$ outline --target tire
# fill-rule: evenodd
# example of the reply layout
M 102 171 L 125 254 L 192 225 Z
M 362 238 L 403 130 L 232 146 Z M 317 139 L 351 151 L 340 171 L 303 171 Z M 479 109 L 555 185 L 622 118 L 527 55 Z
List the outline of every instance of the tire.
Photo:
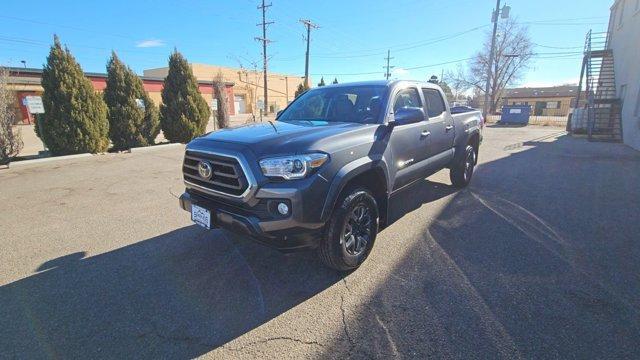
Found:
M 458 188 L 463 188 L 467 186 L 470 182 L 473 174 L 477 156 L 475 149 L 471 145 L 467 145 L 465 149 L 464 154 L 450 169 L 450 179 L 453 185 Z
M 332 214 L 318 250 L 320 258 L 325 265 L 339 271 L 349 271 L 358 268 L 368 256 L 374 244 L 378 229 L 378 208 L 375 199 L 367 189 L 361 188 L 346 190 Z

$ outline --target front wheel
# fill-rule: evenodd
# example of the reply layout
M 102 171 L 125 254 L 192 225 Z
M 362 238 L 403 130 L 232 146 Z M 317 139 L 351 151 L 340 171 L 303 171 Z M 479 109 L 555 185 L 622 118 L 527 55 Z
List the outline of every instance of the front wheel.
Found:
M 475 150 L 473 146 L 467 144 L 465 151 L 464 156 L 454 164 L 450 169 L 450 179 L 454 186 L 460 188 L 466 187 L 469 183 L 473 174 L 477 155 Z
M 319 255 L 324 264 L 339 271 L 348 271 L 357 268 L 368 256 L 373 246 L 378 230 L 378 210 L 376 200 L 367 189 L 359 188 L 347 192 L 332 214 L 326 231 L 319 248 Z

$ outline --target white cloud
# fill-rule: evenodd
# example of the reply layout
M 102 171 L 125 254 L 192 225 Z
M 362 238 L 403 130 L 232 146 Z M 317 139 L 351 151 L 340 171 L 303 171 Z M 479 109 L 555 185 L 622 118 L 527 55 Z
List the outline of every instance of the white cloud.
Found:
M 147 40 L 139 41 L 136 43 L 136 47 L 140 48 L 144 48 L 159 47 L 165 46 L 165 42 L 163 40 L 155 39 L 149 39 Z

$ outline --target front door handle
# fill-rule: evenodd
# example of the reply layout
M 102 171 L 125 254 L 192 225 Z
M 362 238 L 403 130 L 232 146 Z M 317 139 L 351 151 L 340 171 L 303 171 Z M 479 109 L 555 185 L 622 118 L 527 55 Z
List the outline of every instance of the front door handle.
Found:
M 445 127 L 446 132 L 447 131 L 451 131 L 449 130 L 453 129 L 453 125 L 449 125 Z
M 427 137 L 431 134 L 430 131 L 425 130 L 421 132 L 421 137 Z

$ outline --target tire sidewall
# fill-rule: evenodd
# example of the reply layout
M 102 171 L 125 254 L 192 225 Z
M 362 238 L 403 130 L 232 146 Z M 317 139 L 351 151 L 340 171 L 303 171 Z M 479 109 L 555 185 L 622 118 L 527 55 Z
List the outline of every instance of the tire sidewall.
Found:
M 376 202 L 372 195 L 366 190 L 361 188 L 348 192 L 342 200 L 341 205 L 334 211 L 326 240 L 331 243 L 332 253 L 339 262 L 343 263 L 344 267 L 353 269 L 359 266 L 368 256 L 375 242 L 378 229 L 378 211 Z M 360 255 L 352 255 L 348 253 L 341 242 L 342 232 L 349 216 L 355 207 L 361 205 L 367 206 L 373 217 L 370 240 L 365 250 Z
M 454 186 L 458 188 L 462 188 L 467 186 L 470 182 L 474 172 L 475 172 L 475 160 L 477 160 L 477 154 L 474 148 L 470 145 L 466 145 L 460 155 L 456 160 L 453 167 L 451 167 L 450 172 L 450 178 Z M 467 179 L 465 179 L 465 165 L 466 161 L 470 154 L 471 152 L 475 158 L 471 165 L 471 171 Z
M 467 145 L 466 149 L 465 150 L 465 156 L 463 160 L 461 165 L 463 173 L 466 171 L 465 167 L 467 159 L 471 153 L 473 156 L 473 160 L 471 163 L 471 169 L 467 180 L 466 178 L 464 183 L 469 184 L 473 175 L 475 171 L 475 165 L 477 157 L 477 153 L 476 155 L 475 150 L 472 145 Z

